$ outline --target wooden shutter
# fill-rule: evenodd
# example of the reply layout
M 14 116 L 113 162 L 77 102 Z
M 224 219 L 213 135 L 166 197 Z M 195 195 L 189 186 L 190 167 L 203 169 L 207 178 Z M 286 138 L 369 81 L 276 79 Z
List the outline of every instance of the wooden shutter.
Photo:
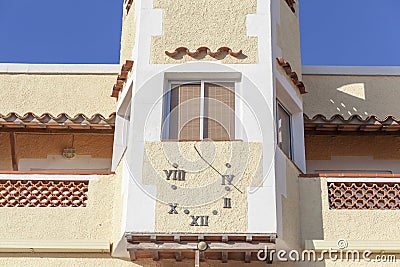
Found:
M 234 140 L 235 124 L 235 102 L 234 83 L 230 82 L 226 82 L 222 83 L 204 83 L 204 91 L 205 102 L 204 112 L 204 132 L 203 130 L 204 139 L 221 140 Z
M 172 84 L 171 94 L 170 99 L 170 139 L 185 140 L 200 140 L 200 110 L 201 84 L 187 84 L 177 85 Z

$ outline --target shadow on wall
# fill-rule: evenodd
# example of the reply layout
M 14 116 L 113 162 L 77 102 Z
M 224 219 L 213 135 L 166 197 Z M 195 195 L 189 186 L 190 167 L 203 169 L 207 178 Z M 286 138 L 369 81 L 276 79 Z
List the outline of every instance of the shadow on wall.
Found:
M 301 229 L 302 242 L 303 246 L 304 246 L 306 240 L 324 240 L 324 235 L 322 207 L 322 199 L 321 178 L 301 178 L 300 176 L 299 180 L 300 202 Z M 317 265 L 320 266 L 326 266 L 324 265 Z
M 328 75 L 304 75 L 303 79 L 307 87 L 309 93 L 304 96 L 304 113 L 311 117 L 317 114 L 322 114 L 329 118 L 335 114 L 339 114 L 346 118 L 356 114 L 365 118 L 371 115 L 375 115 L 382 119 L 389 115 L 399 116 L 400 112 L 400 107 L 397 100 L 400 96 L 400 91 L 398 89 L 400 82 L 400 76 L 350 76 Z
M 277 262 L 276 266 L 294 266 L 303 267 L 307 266 L 322 267 L 326 266 L 324 262 L 313 261 L 302 260 L 303 254 L 305 247 L 305 240 L 315 239 L 320 240 L 324 238 L 322 219 L 322 202 L 321 198 L 322 192 L 320 180 L 306 179 L 299 177 L 300 172 L 294 164 L 278 149 L 276 155 L 277 160 L 276 169 L 277 188 L 278 232 L 277 246 L 278 250 L 282 249 L 287 253 L 282 257 L 287 259 L 287 262 L 280 262 L 276 253 L 274 256 L 274 263 Z M 300 261 L 293 261 L 295 252 L 299 252 Z

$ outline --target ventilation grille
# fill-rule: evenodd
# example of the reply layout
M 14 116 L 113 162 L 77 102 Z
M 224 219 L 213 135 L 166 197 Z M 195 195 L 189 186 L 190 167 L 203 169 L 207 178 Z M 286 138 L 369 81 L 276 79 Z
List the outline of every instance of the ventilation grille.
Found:
M 44 180 L 0 180 L 0 207 L 86 207 L 88 196 L 88 181 L 66 181 Z
M 332 182 L 328 183 L 329 199 L 329 203 L 330 209 L 365 209 L 400 210 L 400 184 L 396 183 L 374 183 L 352 182 L 346 183 Z

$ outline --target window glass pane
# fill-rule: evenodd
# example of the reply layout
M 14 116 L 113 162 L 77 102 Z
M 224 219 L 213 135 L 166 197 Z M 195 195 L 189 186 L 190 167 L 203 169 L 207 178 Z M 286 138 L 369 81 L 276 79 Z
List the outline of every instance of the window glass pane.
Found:
M 169 115 L 170 131 L 169 135 L 170 139 L 189 140 L 200 140 L 200 104 L 201 88 L 200 84 L 180 84 L 182 85 L 172 84 L 172 88 L 170 94 L 170 113 Z
M 290 158 L 291 158 L 291 117 L 289 113 L 278 103 L 277 118 L 277 125 L 278 145 L 286 155 Z
M 204 105 L 204 126 L 203 133 L 204 139 L 221 140 L 231 140 L 235 139 L 234 135 L 235 127 L 235 104 L 234 83 L 230 82 L 226 82 L 222 83 L 204 83 Z

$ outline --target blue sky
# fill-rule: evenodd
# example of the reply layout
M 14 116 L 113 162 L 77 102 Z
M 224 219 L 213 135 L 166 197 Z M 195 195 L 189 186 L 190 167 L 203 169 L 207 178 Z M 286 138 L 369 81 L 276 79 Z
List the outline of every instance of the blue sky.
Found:
M 119 59 L 119 48 L 122 8 L 122 0 L 70 0 L 66 1 L 56 0 L 1 0 L 0 5 L 0 62 L 39 63 L 117 63 Z M 300 8 L 302 61 L 303 65 L 400 65 L 400 54 L 398 50 L 400 39 L 400 0 L 300 0 Z
M 400 36 L 400 0 L 300 0 L 300 6 L 301 41 L 302 59 L 302 65 L 400 65 L 400 54 L 399 50 Z

